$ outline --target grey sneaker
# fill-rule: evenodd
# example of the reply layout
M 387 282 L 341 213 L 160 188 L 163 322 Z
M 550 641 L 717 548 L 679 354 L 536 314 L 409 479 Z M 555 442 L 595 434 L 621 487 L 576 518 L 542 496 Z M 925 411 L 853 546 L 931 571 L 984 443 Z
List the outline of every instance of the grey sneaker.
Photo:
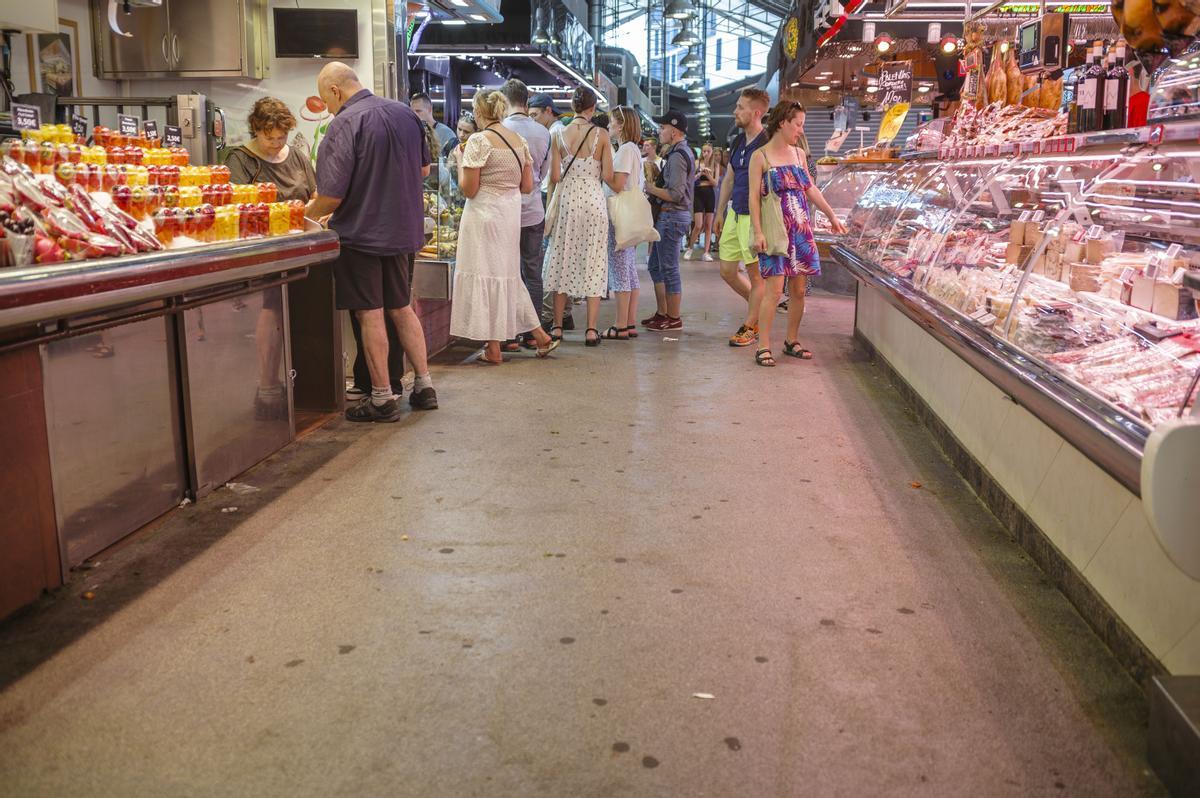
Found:
M 410 406 L 417 410 L 433 410 L 438 409 L 438 402 L 436 392 L 433 387 L 427 387 L 422 389 L 413 391 L 410 395 L 409 400 Z
M 382 405 L 375 405 L 369 397 L 363 399 L 357 404 L 346 410 L 345 416 L 348 421 L 355 422 L 372 422 L 389 423 L 399 420 L 401 413 L 399 405 L 395 398 L 389 400 Z

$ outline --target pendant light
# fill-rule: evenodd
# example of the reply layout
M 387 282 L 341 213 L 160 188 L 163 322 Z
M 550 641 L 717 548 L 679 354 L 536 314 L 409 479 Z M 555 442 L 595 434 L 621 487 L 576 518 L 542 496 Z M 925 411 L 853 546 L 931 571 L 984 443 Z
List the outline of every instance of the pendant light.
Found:
M 698 67 L 702 65 L 701 57 L 694 50 L 690 48 L 688 52 L 680 62 L 680 65 L 685 68 Z
M 695 15 L 695 10 L 690 1 L 691 0 L 672 0 L 668 4 L 664 12 L 664 17 L 675 19 L 689 19 Z
M 703 74 L 698 70 L 693 68 L 689 68 L 680 76 L 679 83 L 688 84 L 700 82 L 703 80 Z
M 690 19 L 684 21 L 680 30 L 671 41 L 672 45 L 678 46 L 689 47 L 700 43 L 700 39 L 691 28 L 691 24 Z

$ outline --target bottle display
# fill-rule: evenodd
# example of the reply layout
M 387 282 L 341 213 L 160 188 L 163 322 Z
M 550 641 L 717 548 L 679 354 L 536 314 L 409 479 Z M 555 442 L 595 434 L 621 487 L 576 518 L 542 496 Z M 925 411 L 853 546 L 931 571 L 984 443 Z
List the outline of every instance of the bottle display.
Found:
M 1106 74 L 1104 108 L 1104 130 L 1114 130 L 1124 128 L 1126 124 L 1129 80 L 1129 76 L 1126 66 L 1127 50 L 1123 43 L 1116 48 L 1114 56 L 1114 62 Z

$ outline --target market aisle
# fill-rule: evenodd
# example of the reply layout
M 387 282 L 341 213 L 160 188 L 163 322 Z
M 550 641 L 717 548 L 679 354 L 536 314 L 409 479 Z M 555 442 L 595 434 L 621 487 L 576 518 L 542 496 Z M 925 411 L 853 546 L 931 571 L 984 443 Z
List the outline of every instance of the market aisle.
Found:
M 853 300 L 816 296 L 805 327 L 814 362 L 783 359 L 774 371 L 752 366 L 753 352 L 724 345 L 739 306 L 708 264 L 690 264 L 686 277 L 685 332 L 585 350 L 577 332 L 551 363 L 518 356 L 507 366 L 448 365 L 435 369 L 443 409 L 387 426 L 329 425 L 244 477 L 259 493 L 220 491 L 115 552 L 38 610 L 0 627 L 0 781 L 9 795 L 144 795 L 667 796 L 1154 794 L 1161 788 L 1144 770 L 1143 708 L 1137 691 L 1062 598 L 1003 534 L 850 342 Z

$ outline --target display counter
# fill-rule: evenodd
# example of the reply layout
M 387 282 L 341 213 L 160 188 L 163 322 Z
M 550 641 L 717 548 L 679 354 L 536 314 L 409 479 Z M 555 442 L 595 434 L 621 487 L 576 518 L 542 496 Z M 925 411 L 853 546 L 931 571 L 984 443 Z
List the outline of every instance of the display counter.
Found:
M 881 358 L 973 486 L 1070 597 L 1123 661 L 1137 674 L 1200 671 L 1200 585 L 1156 538 L 1141 503 L 1141 468 L 1147 438 L 1158 424 L 1195 411 L 1191 388 L 1200 366 L 1200 321 L 1187 279 L 1200 263 L 1200 155 L 1193 144 L 1101 144 L 1059 154 L 1010 154 L 950 160 L 921 159 L 877 168 L 864 189 L 858 170 L 842 169 L 830 179 L 826 195 L 857 190 L 857 200 L 845 219 L 851 232 L 832 243 L 832 255 L 859 280 L 855 334 Z
M 336 258 L 339 242 L 333 232 L 315 230 L 270 238 L 251 239 L 114 258 L 0 269 L 0 440 L 6 451 L 21 453 L 0 466 L 0 485 L 6 496 L 0 514 L 0 617 L 34 599 L 43 588 L 58 586 L 67 570 L 185 500 L 206 494 L 291 441 L 294 433 L 287 290 L 290 282 L 304 278 L 311 267 Z

